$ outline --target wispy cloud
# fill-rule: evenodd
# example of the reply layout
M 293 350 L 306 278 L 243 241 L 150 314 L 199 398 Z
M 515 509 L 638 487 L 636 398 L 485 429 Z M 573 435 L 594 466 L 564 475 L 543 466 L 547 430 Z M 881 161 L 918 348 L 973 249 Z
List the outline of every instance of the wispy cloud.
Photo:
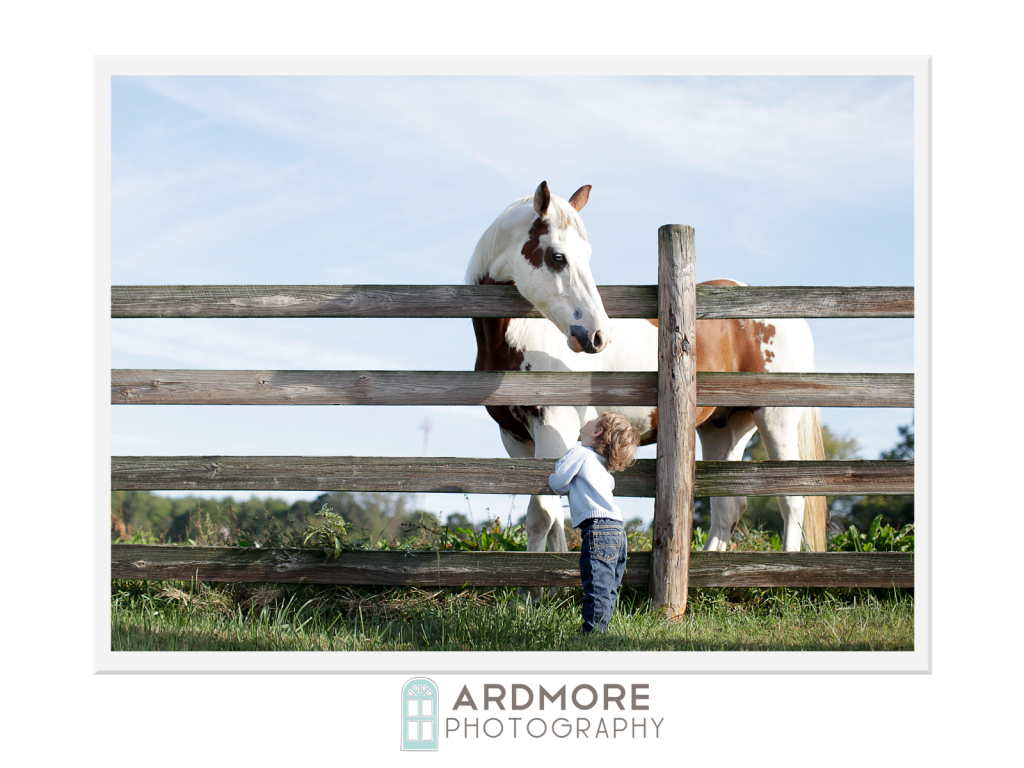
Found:
M 825 193 L 841 196 L 887 186 L 896 178 L 903 185 L 910 183 L 908 150 L 912 142 L 912 85 L 909 78 L 638 78 L 614 77 L 494 78 L 368 78 L 151 78 L 135 83 L 196 112 L 215 124 L 269 136 L 297 147 L 314 147 L 340 157 L 362 158 L 382 168 L 396 160 L 458 163 L 459 157 L 512 179 L 520 179 L 524 158 L 535 156 L 575 163 L 581 155 L 600 165 L 655 152 L 661 161 L 727 176 L 797 187 L 812 183 Z M 828 182 L 834 170 L 855 171 L 863 189 L 831 188 Z

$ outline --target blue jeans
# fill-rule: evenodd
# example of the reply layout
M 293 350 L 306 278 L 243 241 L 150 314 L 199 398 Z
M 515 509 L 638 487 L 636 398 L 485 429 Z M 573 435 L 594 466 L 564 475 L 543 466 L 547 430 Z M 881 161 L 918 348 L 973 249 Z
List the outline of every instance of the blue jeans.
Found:
M 624 574 L 627 558 L 626 535 L 623 521 L 604 518 L 591 518 L 585 520 L 578 526 L 582 537 L 580 572 L 584 595 L 582 608 L 583 632 L 606 631 L 617 601 L 619 587 Z

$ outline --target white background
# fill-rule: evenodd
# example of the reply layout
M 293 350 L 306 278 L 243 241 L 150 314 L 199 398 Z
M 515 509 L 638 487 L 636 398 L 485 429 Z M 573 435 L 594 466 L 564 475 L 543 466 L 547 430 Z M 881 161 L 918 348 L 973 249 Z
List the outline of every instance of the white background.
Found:
M 1014 733 L 1014 699 L 1019 686 L 1015 562 L 1015 498 L 990 489 L 1015 474 L 999 463 L 1014 432 L 999 429 L 1014 407 L 1003 377 L 1015 358 L 1006 333 L 1020 247 L 1011 232 L 1021 201 L 1016 35 L 1005 3 L 977 3 L 953 13 L 925 3 L 871 3 L 828 7 L 815 3 L 732 3 L 719 8 L 651 4 L 564 6 L 530 3 L 488 10 L 471 3 L 389 4 L 385 8 L 297 2 L 271 7 L 239 3 L 180 3 L 163 6 L 98 2 L 25 4 L 6 13 L 0 43 L 4 58 L 4 214 L 9 301 L 4 304 L 12 362 L 4 382 L 9 490 L 46 505 L 8 508 L 19 549 L 5 560 L 8 751 L 55 761 L 94 759 L 119 764 L 252 764 L 429 761 L 446 765 L 515 765 L 541 755 L 611 760 L 661 758 L 677 763 L 894 765 L 934 759 L 990 764 L 1003 755 Z M 88 588 L 93 516 L 83 503 L 93 483 L 93 393 L 89 287 L 92 283 L 92 55 L 141 54 L 676 54 L 933 55 L 933 506 L 933 659 L 931 675 L 694 675 L 652 678 L 652 701 L 677 725 L 672 739 L 646 745 L 542 742 L 517 749 L 446 750 L 431 756 L 397 753 L 397 726 L 381 713 L 396 712 L 403 676 L 97 676 L 93 674 L 94 605 Z M 462 681 L 436 675 L 444 696 Z

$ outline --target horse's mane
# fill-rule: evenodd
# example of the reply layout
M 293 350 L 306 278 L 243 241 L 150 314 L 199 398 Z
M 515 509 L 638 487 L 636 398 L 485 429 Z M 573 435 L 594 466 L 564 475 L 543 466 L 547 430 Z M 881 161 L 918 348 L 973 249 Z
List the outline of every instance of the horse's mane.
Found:
M 502 226 L 505 218 L 514 210 L 528 204 L 532 205 L 533 195 L 517 199 L 502 212 L 481 236 L 476 246 L 465 275 L 465 284 L 474 285 L 488 272 L 496 255 L 504 251 L 511 243 L 513 233 Z M 557 228 L 563 229 L 571 226 L 575 228 L 583 239 L 587 239 L 586 229 L 575 208 L 563 199 L 552 195 L 547 214 Z

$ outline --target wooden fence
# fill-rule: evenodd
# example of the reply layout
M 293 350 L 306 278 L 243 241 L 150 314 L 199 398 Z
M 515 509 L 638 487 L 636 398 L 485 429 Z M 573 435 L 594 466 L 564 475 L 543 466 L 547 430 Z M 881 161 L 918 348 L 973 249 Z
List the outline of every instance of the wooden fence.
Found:
M 886 553 L 689 553 L 692 496 L 913 494 L 913 461 L 694 462 L 693 413 L 698 406 L 758 405 L 770 406 L 914 407 L 913 374 L 809 374 L 696 373 L 692 342 L 696 319 L 810 317 L 913 317 L 913 287 L 738 287 L 694 286 L 693 228 L 670 225 L 659 229 L 659 286 L 600 286 L 605 309 L 611 318 L 659 318 L 659 372 L 551 373 L 547 372 L 112 370 L 111 404 L 478 405 L 638 405 L 659 407 L 659 459 L 641 460 L 616 478 L 617 495 L 656 497 L 653 552 L 631 554 L 626 583 L 650 584 L 655 605 L 671 616 L 683 613 L 687 586 L 913 586 L 913 555 Z M 551 493 L 546 484 L 556 460 L 250 456 L 113 456 L 110 487 L 117 490 L 276 490 L 438 492 L 521 494 Z M 477 585 L 565 585 L 578 583 L 578 553 L 461 553 L 349 552 L 330 562 L 313 551 L 111 545 L 112 578 L 360 584 Z M 111 317 L 540 317 L 512 286 L 113 286 Z

